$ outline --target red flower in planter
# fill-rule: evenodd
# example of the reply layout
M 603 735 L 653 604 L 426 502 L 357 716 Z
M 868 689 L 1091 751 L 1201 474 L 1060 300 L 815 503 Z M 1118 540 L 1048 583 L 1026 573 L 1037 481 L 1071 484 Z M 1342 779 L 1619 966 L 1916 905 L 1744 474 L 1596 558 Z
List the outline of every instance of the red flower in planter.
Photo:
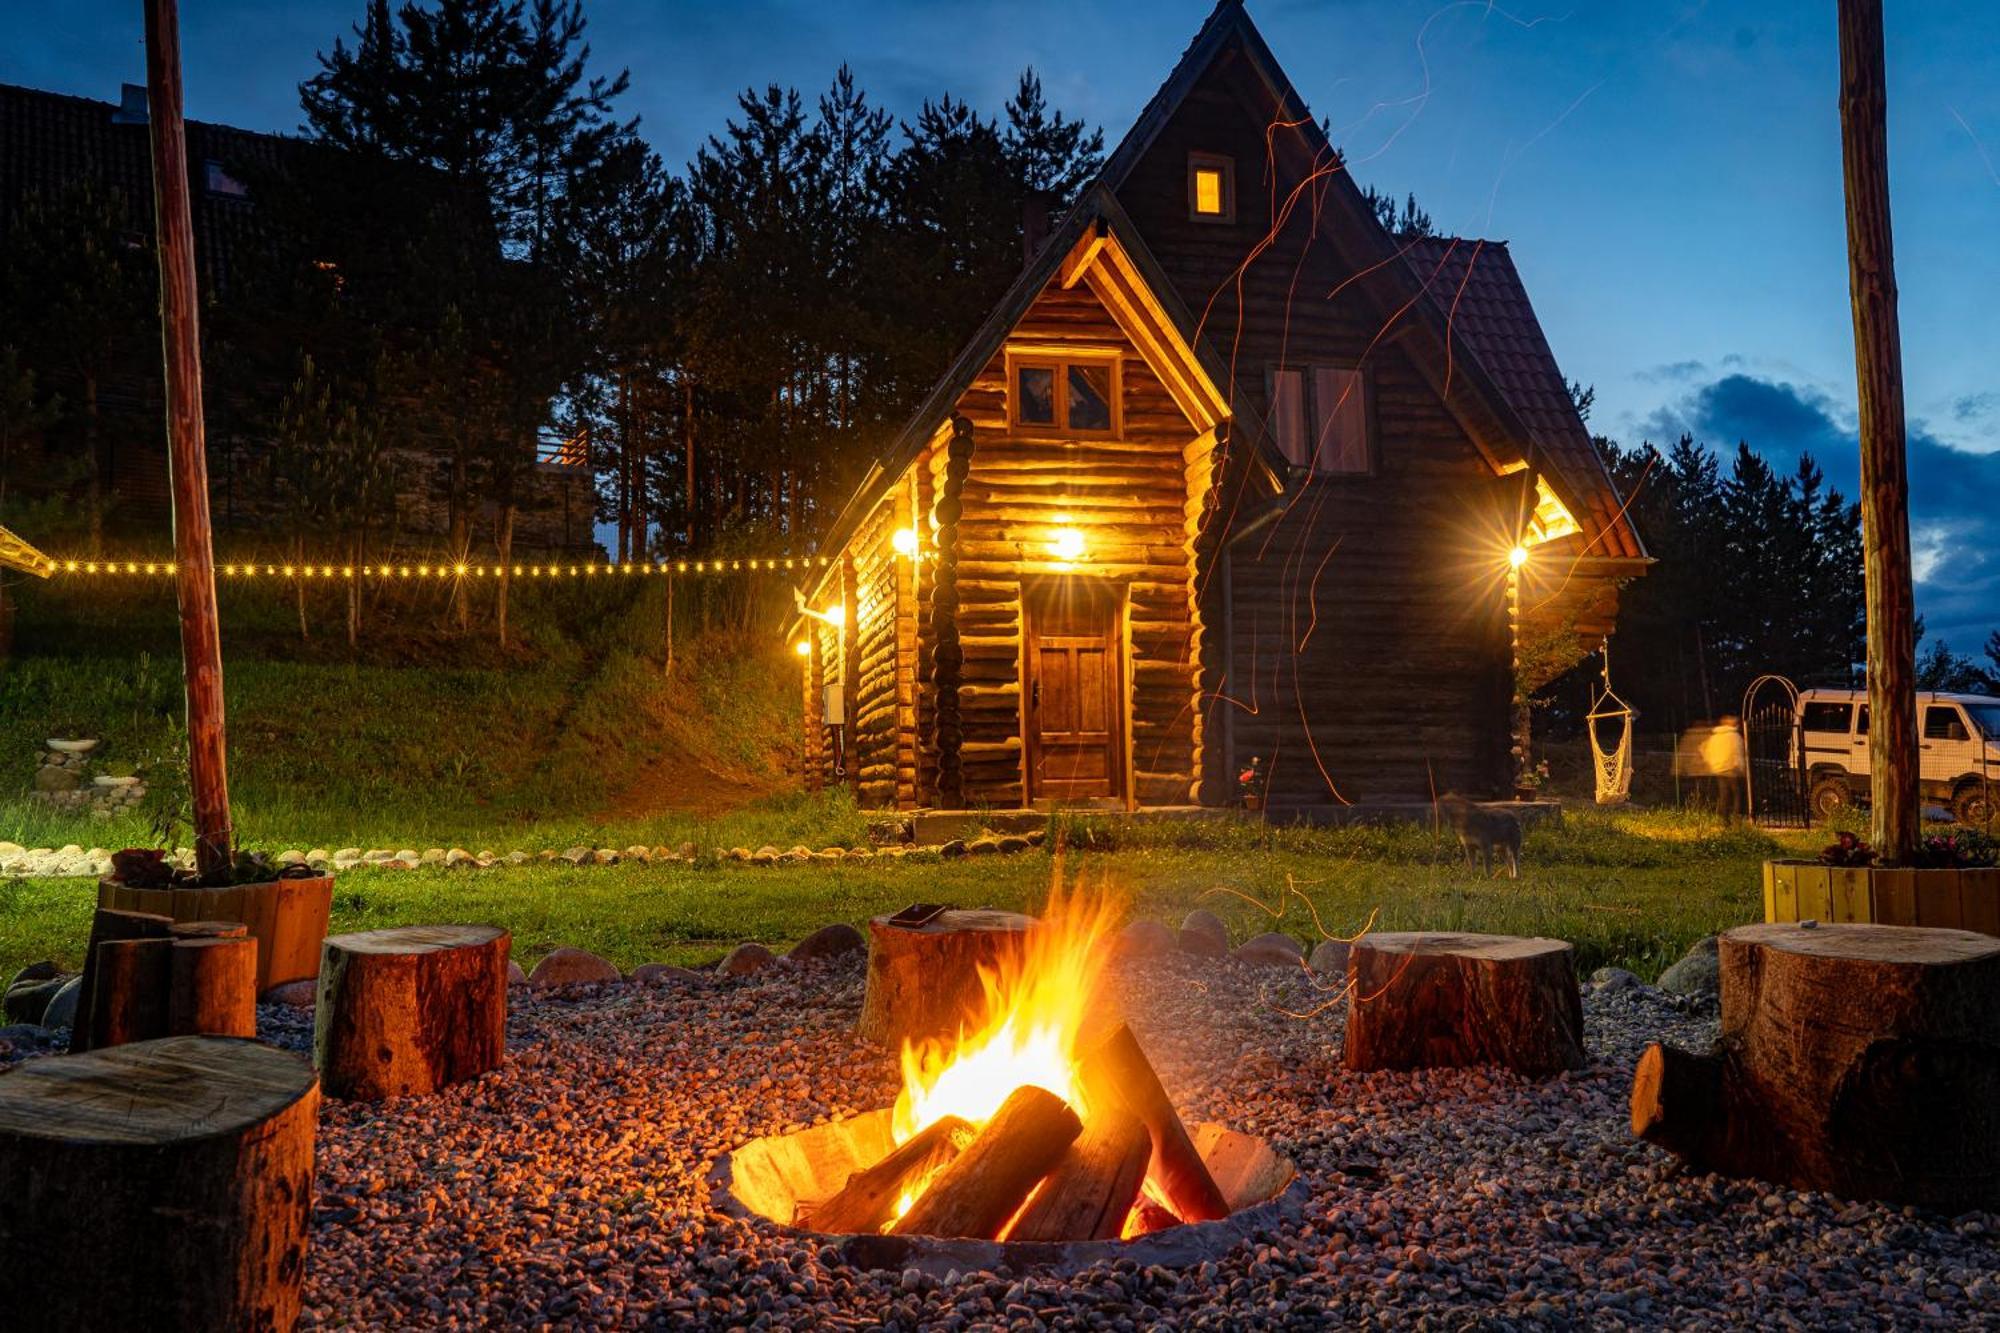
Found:
M 1841 832 L 1836 835 L 1836 842 L 1820 851 L 1819 858 L 1822 863 L 1840 868 L 1860 868 L 1872 865 L 1878 854 L 1870 845 L 1851 832 Z

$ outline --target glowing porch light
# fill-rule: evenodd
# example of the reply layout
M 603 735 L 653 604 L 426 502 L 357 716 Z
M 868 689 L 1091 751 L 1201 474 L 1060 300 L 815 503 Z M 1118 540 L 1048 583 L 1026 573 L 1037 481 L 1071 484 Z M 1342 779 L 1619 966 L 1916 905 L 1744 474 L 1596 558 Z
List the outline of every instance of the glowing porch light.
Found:
M 811 652 L 811 645 L 809 640 L 801 639 L 796 642 L 794 646 L 794 651 L 801 657 L 809 657 Z
M 1529 558 L 1529 552 L 1526 546 L 1516 544 L 1509 552 L 1509 562 L 1512 568 L 1518 570 L 1526 564 Z
M 906 558 L 914 558 L 918 549 L 918 534 L 915 528 L 904 528 L 896 531 L 892 538 L 892 547 L 897 554 Z
M 1061 527 L 1056 530 L 1050 542 L 1050 548 L 1058 560 L 1067 563 L 1073 563 L 1082 559 L 1086 549 L 1084 535 L 1079 529 L 1072 527 Z

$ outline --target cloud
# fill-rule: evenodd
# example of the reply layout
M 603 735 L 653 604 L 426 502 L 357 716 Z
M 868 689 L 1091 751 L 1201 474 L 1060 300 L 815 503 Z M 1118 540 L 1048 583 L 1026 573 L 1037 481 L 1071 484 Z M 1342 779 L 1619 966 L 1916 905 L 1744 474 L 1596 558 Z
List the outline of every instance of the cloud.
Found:
M 2000 454 L 1966 450 L 1941 440 L 1920 417 L 1908 422 L 1907 446 L 1914 570 L 1919 604 L 1929 631 L 1961 652 L 1979 652 L 1989 631 L 2000 624 Z M 1649 438 L 1668 443 L 1686 432 L 1727 457 L 1738 441 L 1746 442 L 1782 472 L 1793 469 L 1802 455 L 1810 455 L 1824 471 L 1830 485 L 1852 500 L 1859 491 L 1858 429 L 1853 414 L 1819 388 L 1746 373 L 1730 373 L 1701 384 L 1647 416 L 1642 423 Z M 1974 415 L 2000 412 L 2000 394 L 1972 394 L 1952 405 L 1955 417 L 1963 404 Z
M 1687 383 L 1706 375 L 1708 368 L 1704 362 L 1692 359 L 1668 363 L 1636 372 L 1634 378 L 1647 383 Z

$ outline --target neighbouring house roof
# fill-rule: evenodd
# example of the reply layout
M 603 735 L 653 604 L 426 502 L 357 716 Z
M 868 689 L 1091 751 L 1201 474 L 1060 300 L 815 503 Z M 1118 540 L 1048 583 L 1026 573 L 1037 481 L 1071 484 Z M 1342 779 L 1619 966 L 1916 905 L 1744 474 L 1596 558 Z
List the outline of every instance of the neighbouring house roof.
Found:
M 54 571 L 57 562 L 5 527 L 0 527 L 0 568 L 12 569 L 47 579 Z
M 0 224 L 17 211 L 31 192 L 53 193 L 86 181 L 122 196 L 137 242 L 150 245 L 152 238 L 153 183 L 149 126 L 144 118 L 144 88 L 133 88 L 125 105 L 0 83 Z M 241 175 L 278 170 L 289 158 L 310 148 L 306 141 L 190 120 L 185 123 L 195 238 L 206 284 L 225 284 L 246 248 L 256 244 L 259 233 L 254 206 Z
M 1583 510 L 1574 514 L 1589 540 L 1588 554 L 1615 557 L 1644 557 L 1645 551 L 1572 398 L 1505 242 L 1443 237 L 1406 238 L 1406 261 L 1427 285 L 1431 303 L 1441 309 L 1450 328 L 1467 342 L 1540 446 L 1546 463 L 1568 482 L 1567 489 Z
M 836 553 L 844 547 L 888 489 L 902 477 L 950 417 L 960 399 L 1052 280 L 1067 279 L 1066 265 L 1085 267 L 1097 261 L 1101 239 L 1106 260 L 1129 267 L 1138 295 L 1155 308 L 1149 313 L 1175 334 L 1178 352 L 1199 384 L 1190 391 L 1207 402 L 1208 412 L 1217 422 L 1230 421 L 1231 438 L 1247 443 L 1253 466 L 1264 470 L 1275 490 L 1282 463 L 1254 411 L 1229 401 L 1227 370 L 1206 341 L 1197 336 L 1195 322 L 1120 204 L 1106 187 L 1090 186 L 1024 269 L 871 468 L 867 476 L 834 520 L 822 549 Z M 1162 376 L 1174 393 L 1174 375 Z M 1200 404 L 1184 404 L 1200 412 Z
M 1379 267 L 1402 289 L 1410 312 L 1430 324 L 1449 350 L 1457 385 L 1480 396 L 1529 463 L 1541 469 L 1586 532 L 1591 554 L 1644 559 L 1644 548 L 1574 406 L 1505 247 L 1463 241 L 1455 250 L 1449 237 L 1437 243 L 1454 257 L 1444 268 L 1386 230 L 1348 171 L 1327 174 L 1324 201 L 1353 233 L 1366 238 L 1371 253 L 1348 256 L 1359 272 Z M 1115 190 L 1152 145 L 1210 66 L 1235 47 L 1263 82 L 1285 122 L 1294 124 L 1316 155 L 1336 153 L 1239 0 L 1220 0 L 1171 72 L 1107 161 L 1100 181 Z M 1450 308 L 1469 266 L 1472 273 L 1454 320 Z M 1482 261 L 1496 247 L 1499 263 Z M 1390 263 L 1402 251 L 1405 263 Z

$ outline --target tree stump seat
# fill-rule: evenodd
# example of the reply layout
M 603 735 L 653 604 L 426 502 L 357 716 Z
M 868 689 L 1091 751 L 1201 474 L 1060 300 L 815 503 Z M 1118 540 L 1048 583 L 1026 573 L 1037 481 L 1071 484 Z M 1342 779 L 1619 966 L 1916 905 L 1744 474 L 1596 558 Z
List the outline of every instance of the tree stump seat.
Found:
M 428 1094 L 499 1067 L 504 1059 L 509 932 L 491 926 L 410 926 L 331 936 L 324 940 L 315 1011 L 315 1062 L 328 1095 L 355 1101 Z
M 946 909 L 914 920 L 905 913 L 873 918 L 869 924 L 869 952 L 864 1002 L 857 1028 L 860 1035 L 897 1052 L 907 1042 L 953 1035 L 963 1022 L 977 1013 L 985 1001 L 979 967 L 994 968 L 1008 953 L 1021 947 L 1037 919 L 1022 914 L 990 909 Z
M 1640 1058 L 1631 1093 L 1632 1132 L 1704 1169 L 1836 1194 L 1958 1211 L 2000 1207 L 2000 939 L 1960 930 L 1857 924 L 1811 925 L 1756 924 L 1729 930 L 1718 939 L 1721 1022 L 1715 1049 L 1698 1054 L 1655 1043 Z
M 1348 961 L 1349 1000 L 1344 1049 L 1345 1066 L 1356 1071 L 1495 1065 L 1536 1077 L 1579 1067 L 1585 1062 L 1581 997 L 1570 944 L 1559 940 L 1484 934 L 1428 932 L 1370 932 L 1351 944 Z
M 290 1329 L 300 1314 L 319 1096 L 312 1068 L 297 1055 L 238 1037 L 178 1036 L 28 1062 L 0 1079 L 0 1312 L 0 1325 L 52 1329 Z

